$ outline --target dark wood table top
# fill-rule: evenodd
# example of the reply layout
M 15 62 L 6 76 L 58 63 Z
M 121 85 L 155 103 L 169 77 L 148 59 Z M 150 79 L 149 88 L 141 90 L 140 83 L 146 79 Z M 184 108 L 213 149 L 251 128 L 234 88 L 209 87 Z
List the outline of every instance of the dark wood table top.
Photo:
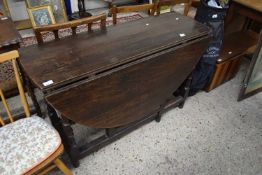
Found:
M 260 0 L 233 0 L 228 11 L 227 16 L 225 19 L 225 29 L 227 30 L 235 16 L 235 15 L 239 15 L 239 14 L 255 21 L 259 23 L 262 23 L 262 1 Z
M 21 38 L 21 37 L 18 31 L 17 31 L 13 22 L 10 18 L 4 17 L 0 17 L 0 48 L 6 46 L 13 44 L 16 44 L 20 42 Z
M 225 35 L 224 43 L 222 47 L 220 55 L 220 59 L 218 61 L 219 63 L 227 61 L 232 58 L 242 54 L 243 50 L 246 50 L 257 43 L 257 38 L 254 36 L 246 32 L 240 31 L 239 32 L 235 32 L 234 35 L 230 34 L 229 35 Z M 241 41 L 246 41 L 244 42 L 239 42 L 238 38 L 241 38 Z
M 255 10 L 261 13 L 262 13 L 262 1 L 260 0 L 234 0 L 234 2 L 238 3 L 250 8 L 251 9 Z
M 162 50 L 176 46 L 194 39 L 209 35 L 210 31 L 207 27 L 199 23 L 194 20 L 176 13 L 169 13 L 154 17 L 150 17 L 135 21 L 114 26 L 108 27 L 106 31 L 97 31 L 91 34 L 84 33 L 79 35 L 48 43 L 41 45 L 36 45 L 19 49 L 21 58 L 20 61 L 25 72 L 37 87 L 44 91 L 62 87 L 63 86 L 80 80 L 84 78 L 92 78 L 92 77 L 115 67 L 138 59 L 151 54 L 156 53 Z M 49 85 L 44 87 L 43 83 L 50 80 L 54 81 Z

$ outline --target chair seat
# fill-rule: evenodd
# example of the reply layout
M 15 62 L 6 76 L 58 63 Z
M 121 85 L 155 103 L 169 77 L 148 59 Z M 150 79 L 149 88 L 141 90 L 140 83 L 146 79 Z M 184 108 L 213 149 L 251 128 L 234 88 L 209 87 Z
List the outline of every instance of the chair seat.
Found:
M 37 116 L 33 116 L 28 118 L 22 119 L 10 124 L 6 125 L 0 129 L 0 174 L 9 175 L 19 175 L 27 172 L 38 165 L 45 160 L 57 150 L 61 144 L 61 139 L 58 133 L 54 128 L 41 118 Z

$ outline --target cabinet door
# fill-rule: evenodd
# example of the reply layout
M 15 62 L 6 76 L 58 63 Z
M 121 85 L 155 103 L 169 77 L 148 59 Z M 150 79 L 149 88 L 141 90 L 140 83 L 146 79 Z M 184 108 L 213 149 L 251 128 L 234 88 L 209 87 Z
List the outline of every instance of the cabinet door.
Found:
M 258 43 L 256 51 L 253 57 L 249 68 L 247 72 L 242 88 L 240 92 L 239 99 L 238 99 L 239 101 L 244 99 L 257 93 L 262 91 L 262 33 L 261 31 L 260 36 L 259 43 Z

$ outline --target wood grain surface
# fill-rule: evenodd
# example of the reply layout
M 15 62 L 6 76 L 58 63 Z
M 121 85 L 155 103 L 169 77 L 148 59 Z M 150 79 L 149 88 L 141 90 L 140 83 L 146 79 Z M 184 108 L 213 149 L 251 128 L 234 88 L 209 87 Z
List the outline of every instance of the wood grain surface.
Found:
M 167 100 L 172 98 L 174 91 L 179 87 L 192 71 L 197 63 L 208 43 L 208 39 L 204 39 L 193 44 L 181 45 L 180 48 L 175 48 L 158 53 L 119 68 L 110 73 L 105 72 L 92 80 L 83 81 L 72 85 L 54 94 L 51 94 L 46 98 L 49 103 L 64 116 L 78 123 L 97 128 L 112 128 L 125 125 L 141 119 L 144 117 L 157 112 L 160 108 Z
M 85 33 L 72 37 L 44 44 L 40 46 L 37 45 L 19 49 L 21 57 L 20 62 L 25 72 L 37 87 L 45 91 L 59 88 L 63 86 L 80 80 L 81 79 L 91 77 L 99 73 L 120 65 L 160 51 L 189 41 L 194 38 L 206 36 L 209 34 L 209 29 L 203 25 L 195 21 L 188 17 L 185 17 L 176 13 L 170 13 L 155 17 L 150 17 L 135 21 L 115 26 L 108 27 L 106 31 L 98 31 L 91 34 L 90 35 Z M 54 83 L 49 86 L 44 86 L 43 83 L 51 79 Z M 180 37 L 180 34 L 185 34 L 185 37 Z
M 255 45 L 256 45 L 258 39 L 247 32 L 242 31 L 238 31 L 227 35 L 225 35 L 225 37 L 221 51 L 218 61 L 218 63 L 220 63 L 228 60 L 236 56 L 238 56 L 242 54 L 246 51 L 251 47 Z
M 39 88 L 44 92 L 47 102 L 64 117 L 78 123 L 97 128 L 113 128 L 129 124 L 142 119 L 148 116 L 157 114 L 169 100 L 173 98 L 173 94 L 178 88 L 187 78 L 193 70 L 207 46 L 210 38 L 210 29 L 188 17 L 183 16 L 176 13 L 169 13 L 155 17 L 151 17 L 120 25 L 113 27 L 109 27 L 107 31 L 98 31 L 91 34 L 78 35 L 70 38 L 41 45 L 20 49 L 21 60 L 21 67 L 27 75 L 35 84 Z M 51 80 L 54 82 L 49 86 L 45 86 L 41 83 Z
M 16 44 L 20 42 L 21 37 L 17 30 L 16 29 L 13 22 L 10 18 L 2 17 L 0 17 L 0 48 L 2 47 Z
M 262 1 L 260 0 L 232 0 L 234 1 L 245 6 L 250 8 L 254 10 L 256 10 L 262 13 Z

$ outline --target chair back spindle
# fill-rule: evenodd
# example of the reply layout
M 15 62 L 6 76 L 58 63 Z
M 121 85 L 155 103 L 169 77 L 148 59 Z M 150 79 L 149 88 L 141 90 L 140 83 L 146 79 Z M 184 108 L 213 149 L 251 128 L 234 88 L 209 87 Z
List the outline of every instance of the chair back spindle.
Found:
M 5 97 L 4 96 L 3 92 L 0 88 L 0 94 L 1 100 L 3 104 L 5 110 L 10 121 L 11 122 L 13 122 L 13 120 L 14 122 L 13 117 L 11 113 Z M 1 124 L 4 125 L 5 125 L 4 121 L 2 116 L 0 116 L 1 118 Z
M 45 26 L 35 27 L 34 30 L 38 43 L 41 44 L 45 41 L 43 41 L 42 33 L 47 32 L 53 32 L 56 40 L 60 39 L 59 36 L 59 30 L 69 28 L 71 28 L 72 32 L 72 35 L 76 35 L 77 34 L 76 31 L 77 27 L 81 25 L 87 25 L 88 27 L 88 32 L 92 32 L 92 24 L 96 22 L 100 22 L 100 29 L 102 30 L 106 29 L 106 14 L 100 14 L 102 15 L 98 15 L 84 18 L 67 22 L 63 23 L 49 25 Z
M 28 102 L 25 95 L 24 90 L 20 76 L 17 64 L 17 60 L 19 57 L 18 51 L 12 51 L 6 53 L 0 54 L 0 63 L 6 62 L 7 61 L 11 61 L 15 75 L 15 77 L 19 93 L 20 97 L 20 100 L 24 110 L 26 117 L 30 117 L 30 112 Z M 5 98 L 3 90 L 0 87 L 0 94 L 1 100 L 3 104 L 5 110 L 10 122 L 14 122 L 14 120 L 9 108 L 7 102 L 6 98 Z M 2 116 L 0 116 L 0 124 L 2 125 L 6 125 Z

